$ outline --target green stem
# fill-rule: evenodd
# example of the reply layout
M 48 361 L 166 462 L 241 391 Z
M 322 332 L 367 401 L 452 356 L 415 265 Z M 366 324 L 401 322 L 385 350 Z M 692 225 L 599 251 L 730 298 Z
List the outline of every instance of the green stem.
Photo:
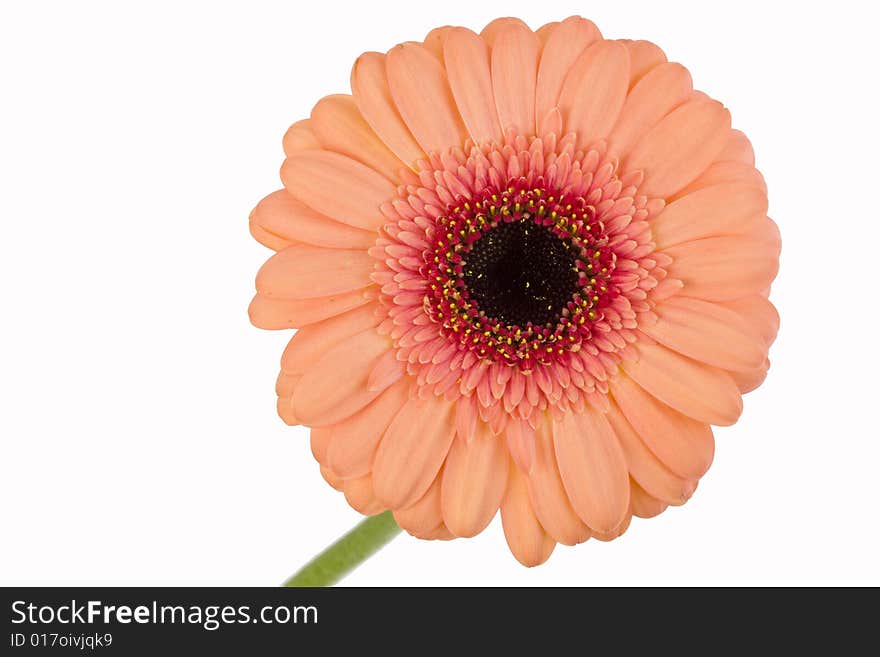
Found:
M 390 510 L 378 515 L 366 518 L 313 559 L 284 583 L 285 587 L 321 587 L 333 585 L 388 543 L 401 531 Z

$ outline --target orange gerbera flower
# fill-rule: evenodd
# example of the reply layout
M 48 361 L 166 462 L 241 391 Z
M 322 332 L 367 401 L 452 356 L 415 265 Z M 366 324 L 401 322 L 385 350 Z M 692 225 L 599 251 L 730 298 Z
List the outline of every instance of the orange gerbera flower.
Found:
M 592 22 L 576 16 L 532 31 L 518 19 L 496 19 L 480 33 L 446 26 L 384 53 L 365 53 L 354 63 L 351 94 L 326 97 L 284 137 L 283 188 L 262 200 L 251 215 L 251 233 L 277 253 L 260 269 L 250 313 L 254 325 L 269 329 L 299 328 L 285 351 L 277 384 L 279 414 L 287 423 L 311 426 L 312 448 L 325 478 L 365 515 L 391 509 L 402 528 L 421 538 L 469 537 L 484 529 L 500 508 L 505 534 L 515 557 L 528 566 L 545 562 L 555 545 L 614 539 L 626 529 L 632 516 L 650 517 L 689 498 L 714 457 L 713 425 L 731 425 L 742 412 L 741 394 L 756 388 L 765 377 L 779 317 L 767 297 L 778 266 L 780 235 L 767 213 L 766 188 L 745 135 L 731 128 L 729 113 L 720 103 L 693 89 L 689 72 L 648 41 L 605 40 Z

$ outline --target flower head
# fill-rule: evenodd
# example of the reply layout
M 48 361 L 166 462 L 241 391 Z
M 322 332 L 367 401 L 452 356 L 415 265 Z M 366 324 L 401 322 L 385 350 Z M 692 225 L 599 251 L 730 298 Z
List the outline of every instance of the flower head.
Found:
M 485 528 L 499 509 L 510 549 L 527 566 L 545 561 L 555 545 L 612 539 L 626 530 L 632 516 L 649 517 L 688 500 L 713 459 L 712 425 L 732 425 L 742 411 L 741 397 L 764 379 L 779 319 L 767 296 L 778 266 L 779 234 L 767 211 L 766 189 L 749 144 L 721 104 L 693 89 L 689 72 L 646 41 L 606 40 L 591 21 L 575 17 L 533 31 L 517 19 L 494 20 L 479 35 L 464 28 L 441 28 L 383 54 L 366 52 L 353 65 L 350 95 L 328 96 L 284 136 L 283 189 L 264 198 L 251 215 L 252 234 L 277 252 L 260 271 L 250 317 L 258 327 L 299 329 L 286 348 L 277 385 L 279 415 L 287 422 L 312 427 L 312 449 L 325 478 L 364 514 L 391 509 L 402 528 L 421 538 L 471 537 Z

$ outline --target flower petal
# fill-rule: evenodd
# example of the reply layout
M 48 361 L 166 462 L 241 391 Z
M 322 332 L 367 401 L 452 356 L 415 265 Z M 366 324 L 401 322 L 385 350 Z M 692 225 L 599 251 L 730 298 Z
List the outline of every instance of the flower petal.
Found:
M 493 20 L 484 27 L 480 35 L 492 49 L 494 44 L 500 33 L 513 27 L 529 29 L 528 25 L 519 18 L 507 17 L 502 17 Z
M 297 151 L 305 150 L 320 149 L 320 143 L 312 130 L 312 122 L 308 119 L 304 119 L 296 122 L 289 127 L 284 136 L 282 141 L 282 145 L 285 155 L 288 156 Z
M 635 85 L 629 93 L 615 125 L 608 138 L 611 151 L 620 156 L 626 155 L 637 142 L 667 114 L 687 100 L 693 90 L 691 76 L 686 68 L 676 63 L 663 63 L 653 68 Z
M 399 180 L 399 171 L 405 165 L 386 146 L 376 135 L 362 116 L 353 98 L 349 95 L 338 94 L 325 97 L 316 104 L 311 112 L 312 130 L 324 148 L 347 156 L 360 162 L 382 174 L 391 181 Z
M 705 170 L 697 179 L 668 198 L 674 200 L 710 186 L 731 183 L 752 186 L 767 194 L 767 187 L 762 175 L 752 166 L 737 162 L 720 162 L 716 161 Z
M 659 318 L 656 323 L 641 330 L 662 344 L 686 356 L 721 369 L 745 371 L 759 367 L 767 356 L 764 344 L 755 330 L 746 320 L 735 312 L 723 306 L 698 299 L 677 296 L 664 301 L 654 309 Z
M 642 518 L 649 518 L 657 516 L 665 510 L 668 506 L 665 502 L 653 497 L 634 481 L 631 481 L 631 506 L 633 515 Z
M 752 185 L 727 183 L 704 188 L 679 198 L 667 206 L 652 222 L 652 233 L 656 244 L 661 248 L 689 241 L 710 237 L 745 233 L 753 223 L 766 215 L 768 203 L 766 193 Z
M 393 514 L 397 523 L 406 531 L 412 535 L 421 538 L 427 538 L 433 534 L 437 528 L 443 526 L 441 506 L 440 501 L 441 491 L 442 469 L 428 489 L 415 503 L 401 509 L 394 509 Z
M 357 511 L 365 515 L 374 515 L 380 513 L 386 509 L 375 497 L 371 476 L 368 475 L 355 479 L 342 480 L 342 486 L 345 497 L 349 504 Z
M 290 340 L 282 355 L 281 362 L 281 371 L 289 376 L 301 375 L 315 363 L 333 346 L 379 324 L 379 319 L 377 315 L 378 303 L 374 302 L 307 326 L 297 331 Z
M 743 163 L 750 166 L 754 166 L 755 162 L 755 155 L 751 143 L 744 133 L 735 129 L 730 131 L 728 138 L 724 148 L 717 158 L 718 161 L 734 161 Z
M 494 100 L 490 67 L 489 51 L 485 42 L 476 33 L 464 28 L 453 28 L 447 33 L 444 48 L 444 59 L 450 87 L 463 121 L 472 139 L 477 143 L 501 140 L 501 133 Z
M 323 150 L 293 152 L 282 165 L 281 176 L 286 189 L 295 197 L 313 209 L 351 226 L 375 231 L 385 220 L 379 210 L 380 205 L 388 201 L 394 192 L 394 187 L 389 180 L 372 169 L 346 156 Z
M 774 306 L 766 297 L 759 295 L 753 295 L 727 301 L 721 305 L 735 312 L 747 323 L 756 330 L 763 341 L 765 346 L 769 347 L 775 340 L 780 326 L 780 320 L 778 312 Z
M 287 425 L 292 426 L 299 425 L 300 421 L 295 415 L 292 404 L 291 394 L 287 393 L 279 396 L 276 402 L 276 411 L 279 416 Z M 298 382 L 299 377 L 296 377 L 293 382 L 294 386 L 296 382 Z
M 623 522 L 629 505 L 629 478 L 624 454 L 612 428 L 602 413 L 589 407 L 582 413 L 565 413 L 561 419 L 553 422 L 553 435 L 557 462 L 562 480 L 573 508 L 581 519 L 595 532 L 611 532 Z
M 377 498 L 393 509 L 406 507 L 414 503 L 427 491 L 442 466 L 451 445 L 455 432 L 452 404 L 440 398 L 432 397 L 426 400 L 410 399 L 397 414 L 386 431 L 378 448 L 373 465 L 373 472 Z
M 615 41 L 600 41 L 587 48 L 578 58 L 567 75 L 560 94 L 559 107 L 564 119 L 566 132 L 577 132 L 577 147 L 585 147 L 597 140 L 607 137 L 617 120 L 627 95 L 629 76 L 629 55 L 625 45 Z
M 446 40 L 451 30 L 456 29 L 448 25 L 435 28 L 430 31 L 423 40 L 422 45 L 443 64 L 444 61 L 444 49 Z
M 386 55 L 386 73 L 392 98 L 405 123 L 423 150 L 427 152 L 444 152 L 450 147 L 462 145 L 467 134 L 458 114 L 445 72 L 436 58 L 420 44 L 411 42 L 398 45 Z
M 607 542 L 614 540 L 624 534 L 631 523 L 632 515 L 630 507 L 628 506 L 625 512 L 623 520 L 613 530 L 606 532 L 593 532 L 592 536 L 598 541 Z
M 576 60 L 587 47 L 602 38 L 600 31 L 592 21 L 573 15 L 562 22 L 552 30 L 542 50 L 537 76 L 536 105 L 535 118 L 539 125 L 544 118 L 557 104 L 566 76 Z
M 536 80 L 540 50 L 540 43 L 536 35 L 526 27 L 515 23 L 511 23 L 500 28 L 495 36 L 491 51 L 491 62 L 492 82 L 498 117 L 502 130 L 506 134 L 509 128 L 513 128 L 520 134 L 529 134 L 535 125 L 535 102 Z
M 560 24 L 560 21 L 551 21 L 534 30 L 543 48 L 547 41 Z
M 741 394 L 745 394 L 752 391 L 761 385 L 766 378 L 770 364 L 768 359 L 758 368 L 744 372 L 730 372 L 731 376 L 740 390 Z
M 324 426 L 338 423 L 361 409 L 378 396 L 381 391 L 368 390 L 367 381 L 372 367 L 385 351 L 391 348 L 391 340 L 372 327 L 332 347 L 312 366 L 306 371 L 293 392 L 293 405 L 296 416 L 309 426 Z
M 289 247 L 273 255 L 259 270 L 256 280 L 256 290 L 264 296 L 291 299 L 306 299 L 330 296 L 360 289 L 370 284 L 374 261 L 367 251 L 343 249 L 328 249 L 304 244 Z
M 413 167 L 417 161 L 426 156 L 403 121 L 395 105 L 388 86 L 385 69 L 385 55 L 373 51 L 361 55 L 354 64 L 351 75 L 351 86 L 355 102 L 365 120 L 379 137 L 398 158 L 408 166 Z
M 730 126 L 730 114 L 720 103 L 710 100 L 692 100 L 675 109 L 646 134 L 633 148 L 623 164 L 623 171 L 643 170 L 645 178 L 639 192 L 650 197 L 663 198 L 670 196 L 692 181 L 709 166 L 724 146 Z
M 493 435 L 486 423 L 479 422 L 477 433 L 471 440 L 461 436 L 456 437 L 448 454 L 443 472 L 441 491 L 441 507 L 445 524 L 452 533 L 460 537 L 471 537 L 481 532 L 490 522 L 498 510 L 505 492 L 508 473 L 508 460 L 503 437 Z
M 340 314 L 368 303 L 371 299 L 369 294 L 370 287 L 324 298 L 306 299 L 285 299 L 271 298 L 257 293 L 248 308 L 249 318 L 253 325 L 263 329 L 278 330 L 302 327 Z
M 509 547 L 515 558 L 524 565 L 530 567 L 542 564 L 548 559 L 556 544 L 545 532 L 532 508 L 528 492 L 527 482 L 523 474 L 511 463 L 508 479 L 507 490 L 501 506 L 501 514 L 504 533 Z
M 251 220 L 267 233 L 276 236 L 283 245 L 279 250 L 294 243 L 301 242 L 331 248 L 367 249 L 375 243 L 376 234 L 338 222 L 313 210 L 282 189 L 268 195 L 257 204 L 252 213 Z
M 624 40 L 623 42 L 629 51 L 631 64 L 630 69 L 630 87 L 634 86 L 641 79 L 651 70 L 667 61 L 665 54 L 657 45 L 651 42 L 643 40 Z
M 529 472 L 534 462 L 536 449 L 534 431 L 526 428 L 525 422 L 520 421 L 513 419 L 509 419 L 505 427 L 504 433 L 507 441 L 508 449 L 511 457 L 516 465 L 524 472 Z
M 322 466 L 320 469 L 320 473 L 327 483 L 333 488 L 338 491 L 342 491 L 343 481 L 339 478 L 327 468 Z
M 674 260 L 668 268 L 669 275 L 683 282 L 682 294 L 712 301 L 724 301 L 759 293 L 770 285 L 778 271 L 778 259 L 779 249 L 777 245 L 745 236 L 728 236 L 708 238 L 682 243 L 666 249 L 665 253 Z
M 408 399 L 410 381 L 402 380 L 387 389 L 363 409 L 348 418 L 333 426 L 332 441 L 327 451 L 327 465 L 342 478 L 346 479 L 364 476 L 370 472 L 374 456 L 382 437 L 393 419 Z
M 294 240 L 289 240 L 266 230 L 256 222 L 254 210 L 249 214 L 249 231 L 256 241 L 265 246 L 275 251 L 279 251 L 298 243 Z
M 630 476 L 655 497 L 662 500 L 667 504 L 680 505 L 690 498 L 696 487 L 696 481 L 684 479 L 671 472 L 645 444 L 615 403 L 612 403 L 607 414 L 607 419 L 619 441 L 625 456 Z
M 631 378 L 659 400 L 697 421 L 723 426 L 734 424 L 742 411 L 742 399 L 736 386 L 728 374 L 716 368 L 704 365 L 681 355 L 661 345 L 640 343 L 638 347 L 639 358 L 635 361 L 624 362 L 621 366 Z
M 332 438 L 332 433 L 331 428 L 317 427 L 310 429 L 310 445 L 311 451 L 314 457 L 322 467 L 322 471 L 326 469 L 326 452 Z M 338 479 L 334 474 L 333 479 Z
M 708 470 L 714 455 L 714 441 L 710 427 L 691 419 L 673 410 L 653 397 L 627 376 L 618 376 L 610 385 L 612 395 L 623 414 L 648 448 L 675 474 L 685 479 L 698 479 Z
M 534 462 L 531 470 L 527 473 L 529 494 L 533 509 L 548 534 L 558 542 L 567 545 L 575 545 L 590 538 L 590 531 L 573 509 L 560 477 L 553 442 L 552 431 L 547 422 L 542 423 L 535 435 L 536 449 Z

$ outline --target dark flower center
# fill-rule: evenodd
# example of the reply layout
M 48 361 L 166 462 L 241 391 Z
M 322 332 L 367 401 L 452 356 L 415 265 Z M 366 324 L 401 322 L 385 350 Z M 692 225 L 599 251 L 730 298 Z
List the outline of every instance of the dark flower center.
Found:
M 530 323 L 538 327 L 556 323 L 562 311 L 578 289 L 578 275 L 576 260 L 579 250 L 567 239 L 561 238 L 545 227 L 537 225 L 530 218 L 508 223 L 502 223 L 486 233 L 470 246 L 470 251 L 463 255 L 463 279 L 472 299 L 486 316 L 499 320 L 505 324 L 523 327 Z
M 441 326 L 442 334 L 486 361 L 500 361 L 530 371 L 536 363 L 553 361 L 591 338 L 593 325 L 602 318 L 602 312 L 617 292 L 610 279 L 615 267 L 615 256 L 594 207 L 581 197 L 555 192 L 518 178 L 503 189 L 485 188 L 476 198 L 462 199 L 446 208 L 446 213 L 438 218 L 428 246 L 423 252 L 424 266 L 421 271 L 429 285 L 423 303 L 430 319 Z

